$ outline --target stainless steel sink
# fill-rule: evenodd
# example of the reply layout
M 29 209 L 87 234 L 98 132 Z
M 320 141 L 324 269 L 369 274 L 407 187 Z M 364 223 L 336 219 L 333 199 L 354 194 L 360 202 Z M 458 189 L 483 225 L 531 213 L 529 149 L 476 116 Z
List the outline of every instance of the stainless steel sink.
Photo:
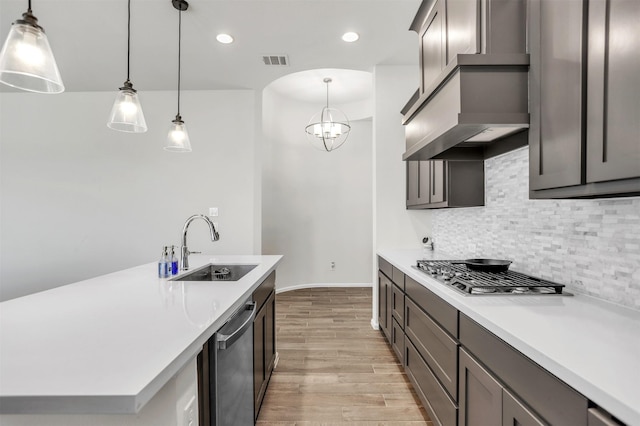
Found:
M 209 264 L 190 272 L 188 272 L 171 279 L 170 281 L 237 281 L 256 267 L 256 264 L 233 264 L 229 265 L 219 264 Z

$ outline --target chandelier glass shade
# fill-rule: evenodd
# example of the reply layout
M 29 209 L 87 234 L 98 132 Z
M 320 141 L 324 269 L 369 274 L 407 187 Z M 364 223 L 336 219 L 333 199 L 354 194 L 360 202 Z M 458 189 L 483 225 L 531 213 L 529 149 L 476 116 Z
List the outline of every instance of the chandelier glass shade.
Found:
M 131 32 L 130 28 L 131 18 L 131 0 L 128 0 L 127 62 L 127 78 L 122 88 L 120 87 L 111 111 L 107 125 L 111 129 L 124 132 L 142 133 L 147 131 L 147 127 L 143 112 L 137 95 L 137 91 L 134 89 L 129 77 L 130 63 L 130 36 Z
M 12 25 L 8 36 L 0 52 L 0 81 L 6 85 L 27 91 L 50 94 L 56 94 L 64 91 L 64 86 L 54 57 L 44 30 L 37 22 L 37 18 L 32 13 L 30 0 L 27 12 L 22 14 L 22 18 L 15 21 Z
M 332 80 L 326 77 L 323 81 L 327 86 L 327 101 L 320 113 L 313 115 L 305 129 L 308 138 L 314 147 L 327 152 L 330 152 L 342 146 L 347 139 L 351 128 L 349 121 L 346 115 L 338 109 L 329 107 L 329 84 Z
M 175 118 L 172 122 L 170 127 L 168 133 L 163 149 L 173 152 L 191 152 L 192 150 L 189 137 L 186 126 L 180 114 L 180 93 L 181 71 L 181 15 L 183 11 L 188 9 L 188 3 L 184 0 L 172 0 L 173 6 L 179 11 L 178 40 L 178 83 L 177 90 L 178 94 L 177 99 L 177 109 L 178 111 Z

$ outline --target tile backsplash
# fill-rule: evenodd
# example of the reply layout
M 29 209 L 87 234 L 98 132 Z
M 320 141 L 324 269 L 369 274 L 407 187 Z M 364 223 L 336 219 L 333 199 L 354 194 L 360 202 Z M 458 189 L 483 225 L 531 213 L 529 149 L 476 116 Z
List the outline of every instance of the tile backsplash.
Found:
M 567 291 L 587 294 L 640 310 L 640 197 L 590 200 L 528 200 L 528 148 L 526 147 L 485 161 L 485 207 L 437 210 L 432 212 L 433 237 L 437 248 L 462 258 L 477 257 L 501 258 L 513 260 L 512 269 L 567 285 Z

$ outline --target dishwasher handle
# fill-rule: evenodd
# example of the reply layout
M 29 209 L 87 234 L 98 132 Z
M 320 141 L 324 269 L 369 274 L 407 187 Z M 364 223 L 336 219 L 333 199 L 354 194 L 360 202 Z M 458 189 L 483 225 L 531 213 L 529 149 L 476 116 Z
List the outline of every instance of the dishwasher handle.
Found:
M 216 335 L 217 346 L 218 350 L 225 350 L 229 348 L 250 328 L 255 317 L 256 309 L 256 302 L 249 302 L 244 307 L 240 313 L 230 319 L 227 323 L 227 325 L 221 328 Z M 228 327 L 239 322 L 242 321 L 240 325 L 231 331 L 224 330 Z

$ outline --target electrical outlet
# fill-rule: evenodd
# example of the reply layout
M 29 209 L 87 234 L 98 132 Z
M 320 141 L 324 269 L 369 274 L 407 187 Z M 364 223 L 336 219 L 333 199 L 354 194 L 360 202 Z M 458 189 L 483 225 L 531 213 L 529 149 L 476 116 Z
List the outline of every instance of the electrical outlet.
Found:
M 197 422 L 195 410 L 195 397 L 193 395 L 185 407 L 183 413 L 183 419 L 182 426 L 196 426 Z
M 336 265 L 334 261 L 331 261 L 329 266 L 329 270 L 331 271 L 335 271 Z
M 217 217 L 219 213 L 219 211 L 217 207 L 210 207 L 209 210 L 209 216 L 213 217 Z

